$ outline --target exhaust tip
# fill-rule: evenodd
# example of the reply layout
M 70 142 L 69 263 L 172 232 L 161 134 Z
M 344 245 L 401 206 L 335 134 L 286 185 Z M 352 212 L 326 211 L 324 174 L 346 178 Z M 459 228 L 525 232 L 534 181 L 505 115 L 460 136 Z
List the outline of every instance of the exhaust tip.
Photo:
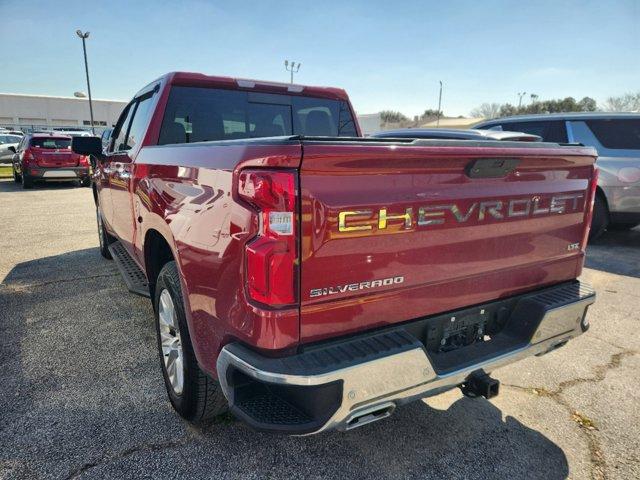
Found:
M 395 409 L 395 404 L 391 402 L 371 407 L 361 410 L 355 413 L 347 420 L 345 430 L 351 430 L 374 422 L 389 417 Z

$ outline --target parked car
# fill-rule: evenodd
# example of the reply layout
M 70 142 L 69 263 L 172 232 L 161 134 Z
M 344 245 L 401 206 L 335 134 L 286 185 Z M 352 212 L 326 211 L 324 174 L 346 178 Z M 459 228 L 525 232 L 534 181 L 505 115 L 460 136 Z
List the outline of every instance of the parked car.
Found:
M 0 132 L 0 162 L 4 162 L 11 161 L 13 157 L 14 152 L 8 147 L 13 147 L 14 150 L 21 141 L 22 137 L 3 132 Z
M 496 131 L 488 130 L 466 129 L 450 129 L 430 128 L 426 129 L 418 128 L 408 128 L 404 129 L 400 129 L 381 131 L 369 135 L 374 138 L 411 138 L 430 139 L 453 140 L 504 141 L 541 141 L 541 136 L 518 132 Z
M 114 259 L 131 291 L 152 298 L 160 365 L 170 402 L 183 417 L 195 423 L 207 422 L 227 409 L 256 429 L 305 435 L 331 429 L 351 429 L 389 416 L 397 406 L 460 386 L 465 395 L 491 398 L 498 393 L 499 383 L 489 375 L 494 369 L 529 356 L 546 354 L 587 330 L 586 310 L 596 297 L 591 287 L 578 280 L 583 264 L 596 178 L 595 149 L 535 142 L 510 143 L 397 139 L 362 138 L 344 90 L 172 72 L 145 86 L 124 109 L 105 155 L 100 137 L 75 137 L 74 152 L 99 158 L 93 184 L 101 255 Z
M 81 186 L 90 186 L 90 166 L 88 157 L 74 153 L 71 149 L 71 136 L 54 133 L 38 133 L 36 134 L 28 134 L 23 137 L 17 147 L 9 147 L 13 154 L 13 178 L 16 183 L 21 183 L 24 189 L 32 188 L 34 181 L 62 181 L 77 180 Z
M 600 170 L 590 237 L 595 238 L 608 228 L 613 229 L 631 229 L 640 223 L 640 113 L 590 113 L 574 113 L 516 116 L 491 120 L 475 125 L 476 129 L 503 130 L 517 130 L 541 136 L 544 141 L 564 143 L 578 143 L 596 148 L 598 155 L 597 165 Z

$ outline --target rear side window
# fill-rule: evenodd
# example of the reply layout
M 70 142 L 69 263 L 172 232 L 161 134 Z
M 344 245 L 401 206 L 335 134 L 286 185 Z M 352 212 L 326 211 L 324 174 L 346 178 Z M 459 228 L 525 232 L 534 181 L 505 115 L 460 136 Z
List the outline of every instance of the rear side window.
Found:
M 502 130 L 506 131 L 521 132 L 541 136 L 544 142 L 567 143 L 567 138 L 565 122 L 563 121 L 534 121 L 530 122 L 511 122 L 502 124 Z
M 208 141 L 294 135 L 339 136 L 356 136 L 355 125 L 347 104 L 341 101 L 326 99 L 274 94 L 194 87 L 172 87 L 164 116 L 158 144 L 190 143 Z
M 70 148 L 71 144 L 71 139 L 64 138 L 37 137 L 39 138 L 32 138 L 30 142 L 30 147 L 49 149 L 61 149 Z
M 596 120 L 587 120 L 586 123 L 598 140 L 605 148 L 614 149 L 640 149 L 640 119 L 601 119 Z

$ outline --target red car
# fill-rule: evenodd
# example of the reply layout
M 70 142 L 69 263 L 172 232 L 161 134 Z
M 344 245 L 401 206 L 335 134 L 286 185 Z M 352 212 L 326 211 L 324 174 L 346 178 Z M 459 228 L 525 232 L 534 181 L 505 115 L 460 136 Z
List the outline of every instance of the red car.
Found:
M 205 423 L 227 409 L 257 429 L 298 434 L 358 427 L 389 416 L 398 405 L 458 387 L 468 396 L 494 397 L 499 383 L 489 375 L 494 369 L 529 356 L 548 353 L 588 330 L 587 309 L 596 299 L 592 288 L 580 281 L 596 183 L 595 152 L 592 148 L 533 142 L 362 138 L 344 90 L 173 72 L 147 85 L 133 98 L 118 121 L 105 154 L 99 137 L 74 137 L 74 151 L 98 157 L 93 183 L 101 254 L 116 261 L 130 290 L 152 298 L 161 368 L 170 402 L 186 420 Z
M 90 186 L 90 168 L 89 157 L 75 153 L 71 149 L 71 137 L 57 133 L 37 133 L 25 135 L 17 147 L 13 148 L 13 177 L 16 183 L 21 183 L 24 189 L 32 188 L 34 181 L 64 181 L 77 180 L 80 186 Z

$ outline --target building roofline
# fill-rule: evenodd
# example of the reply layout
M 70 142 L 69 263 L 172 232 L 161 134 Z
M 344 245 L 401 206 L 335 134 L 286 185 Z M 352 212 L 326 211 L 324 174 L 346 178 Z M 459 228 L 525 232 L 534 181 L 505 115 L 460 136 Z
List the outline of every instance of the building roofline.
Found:
M 54 99 L 61 99 L 79 101 L 88 101 L 88 97 L 81 98 L 77 97 L 46 95 L 27 94 L 17 93 L 0 93 L 0 97 L 26 97 L 31 98 Z M 127 100 L 107 99 L 100 99 L 92 98 L 92 102 L 108 102 L 127 103 Z

